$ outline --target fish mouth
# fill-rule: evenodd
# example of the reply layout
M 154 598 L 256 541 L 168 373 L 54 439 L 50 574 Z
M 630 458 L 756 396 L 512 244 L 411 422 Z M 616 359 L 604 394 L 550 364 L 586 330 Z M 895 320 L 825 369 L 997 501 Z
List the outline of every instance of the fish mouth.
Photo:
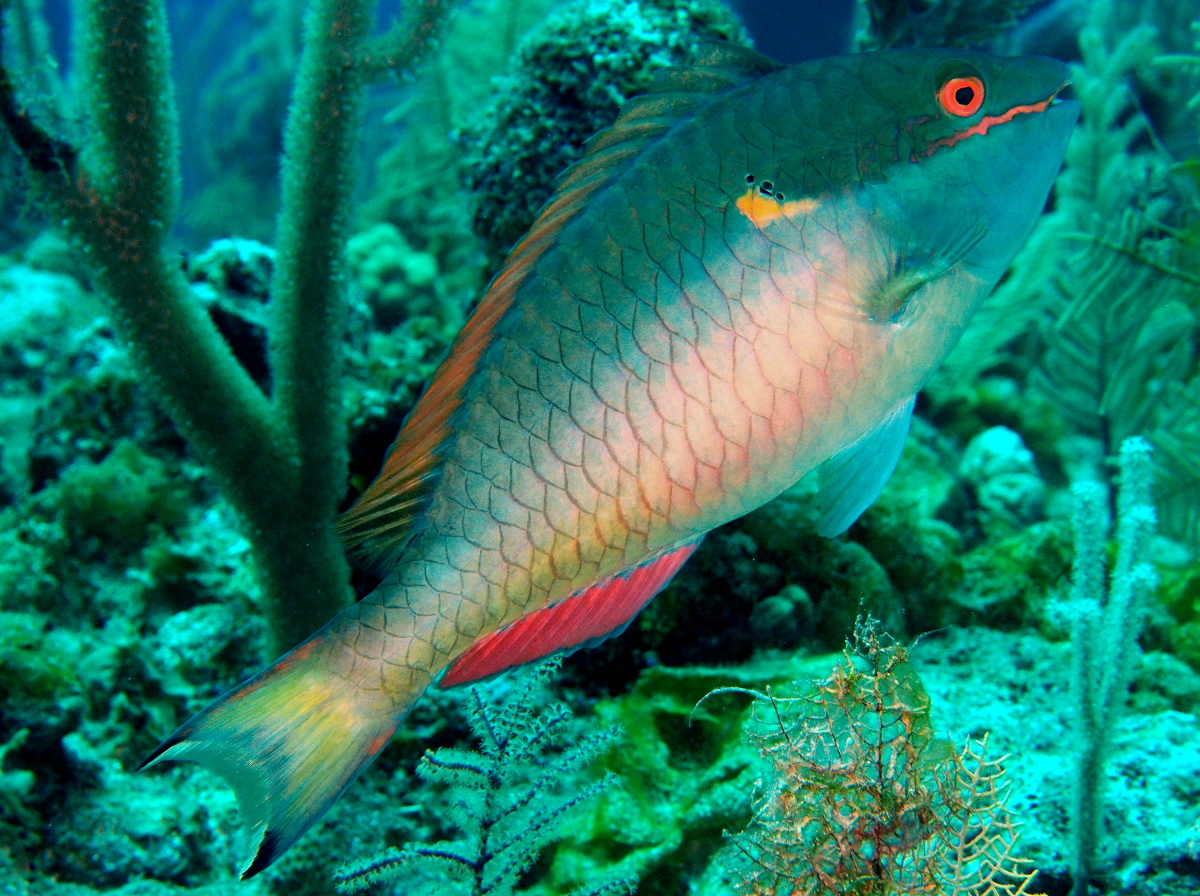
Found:
M 1049 106 L 1055 106 L 1065 102 L 1072 102 L 1077 100 L 1073 87 L 1073 83 L 1069 78 L 1061 84 L 1050 97 L 1048 103 Z
M 1064 81 L 1044 105 L 1043 110 L 1048 119 L 1057 122 L 1061 121 L 1068 129 L 1073 128 L 1081 112 L 1081 102 L 1077 97 L 1070 79 Z

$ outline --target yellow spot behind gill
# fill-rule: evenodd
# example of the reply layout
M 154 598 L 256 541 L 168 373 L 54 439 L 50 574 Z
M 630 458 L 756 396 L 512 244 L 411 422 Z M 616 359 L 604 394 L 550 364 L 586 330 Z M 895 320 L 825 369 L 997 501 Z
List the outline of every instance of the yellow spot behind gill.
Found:
M 817 200 L 809 198 L 780 202 L 775 196 L 765 195 L 757 188 L 751 185 L 746 193 L 737 199 L 736 204 L 739 211 L 744 215 L 760 230 L 782 217 L 791 217 L 810 214 L 819 205 Z

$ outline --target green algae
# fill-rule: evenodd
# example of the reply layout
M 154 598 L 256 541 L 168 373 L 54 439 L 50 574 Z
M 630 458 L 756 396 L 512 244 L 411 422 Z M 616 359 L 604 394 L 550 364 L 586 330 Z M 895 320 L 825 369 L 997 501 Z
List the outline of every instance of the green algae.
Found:
M 407 316 L 427 314 L 438 309 L 440 302 L 435 288 L 438 276 L 437 258 L 429 253 L 414 250 L 395 226 L 387 222 L 382 222 L 352 237 L 347 245 L 348 263 L 355 281 L 373 312 L 376 327 L 385 331 L 391 330 Z
M 27 769 L 4 769 L 7 754 L 23 746 L 29 735 L 29 728 L 20 728 L 6 742 L 0 745 L 0 812 L 25 825 L 37 824 L 37 815 L 26 808 L 25 803 L 36 781 L 34 773 Z
M 148 534 L 173 531 L 186 520 L 190 495 L 168 472 L 163 462 L 149 455 L 130 440 L 120 440 L 100 463 L 78 462 L 65 470 L 54 488 L 54 493 L 44 495 L 41 500 L 53 503 L 58 521 L 70 542 L 86 550 L 89 542 L 100 542 L 119 550 L 129 550 L 141 544 Z
M 1193 564 L 1184 567 L 1164 570 L 1158 593 L 1162 604 L 1170 615 L 1172 622 L 1169 635 L 1171 649 L 1194 669 L 1200 670 L 1200 569 Z
M 54 557 L 40 544 L 26 539 L 20 529 L 18 512 L 14 507 L 0 509 L 0 610 L 12 610 L 46 609 L 53 606 L 53 597 L 59 582 L 54 574 Z
M 962 576 L 947 593 L 948 601 L 970 615 L 958 614 L 960 619 L 1000 627 L 1036 626 L 1043 617 L 1048 597 L 1063 581 L 1070 568 L 1071 554 L 1069 532 L 1061 522 L 1034 523 L 1008 538 L 982 544 L 967 552 L 960 560 Z
M 597 703 L 594 714 L 601 723 L 620 726 L 623 740 L 599 761 L 596 770 L 617 773 L 621 782 L 580 815 L 554 853 L 549 867 L 533 894 L 563 893 L 603 871 L 640 876 L 639 896 L 678 894 L 720 848 L 724 830 L 743 827 L 752 815 L 751 796 L 760 770 L 754 750 L 744 739 L 743 727 L 748 716 L 743 698 L 716 698 L 696 706 L 711 690 L 732 685 L 758 689 L 824 674 L 836 660 L 827 656 L 808 658 L 785 655 L 734 668 L 652 667 L 644 670 L 629 693 Z
M 7 701 L 52 701 L 79 690 L 75 659 L 76 639 L 73 634 L 48 629 L 48 621 L 44 616 L 28 613 L 0 612 L 0 699 Z

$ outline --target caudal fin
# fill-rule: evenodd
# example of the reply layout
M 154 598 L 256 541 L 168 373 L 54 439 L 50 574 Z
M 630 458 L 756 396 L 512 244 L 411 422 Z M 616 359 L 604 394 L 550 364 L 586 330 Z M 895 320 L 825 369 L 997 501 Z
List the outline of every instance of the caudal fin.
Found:
M 146 759 L 141 769 L 164 760 L 193 760 L 224 778 L 234 789 L 244 819 L 257 845 L 253 858 L 241 873 L 244 880 L 266 868 L 304 834 L 329 808 L 384 747 L 421 691 L 397 698 L 382 691 L 364 689 L 331 671 L 331 659 L 340 648 L 337 639 L 330 637 L 334 622 L 254 677 L 230 691 L 179 728 Z

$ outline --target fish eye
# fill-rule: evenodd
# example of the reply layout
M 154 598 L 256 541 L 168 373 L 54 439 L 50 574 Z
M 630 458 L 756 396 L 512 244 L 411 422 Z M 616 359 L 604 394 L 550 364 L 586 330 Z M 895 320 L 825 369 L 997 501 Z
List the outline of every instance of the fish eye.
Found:
M 938 91 L 938 100 L 943 109 L 957 117 L 968 117 L 976 113 L 982 105 L 984 98 L 984 89 L 981 79 L 973 76 L 963 76 L 948 79 Z

